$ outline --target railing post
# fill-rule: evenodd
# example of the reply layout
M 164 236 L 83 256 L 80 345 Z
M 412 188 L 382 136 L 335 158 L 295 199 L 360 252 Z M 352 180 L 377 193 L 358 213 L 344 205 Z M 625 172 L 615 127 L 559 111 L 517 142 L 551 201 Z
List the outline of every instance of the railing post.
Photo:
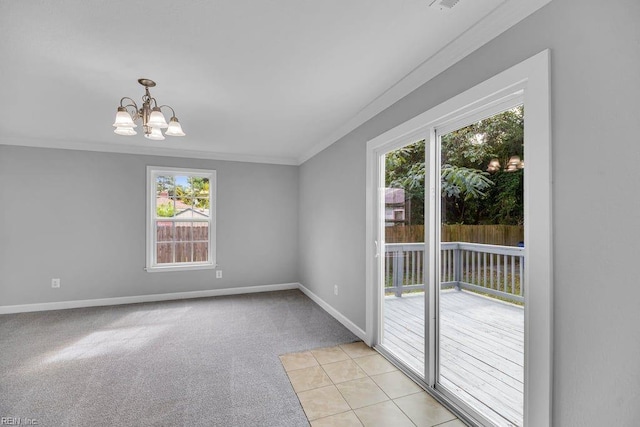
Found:
M 393 285 L 395 289 L 395 297 L 402 297 L 402 291 L 404 275 L 404 249 L 398 249 L 394 254 L 394 259 L 393 264 L 394 268 L 393 275 Z
M 455 284 L 457 290 L 460 290 L 461 272 L 462 272 L 461 263 L 462 258 L 461 255 L 461 251 L 458 244 L 453 250 L 454 258 L 453 263 L 454 261 L 454 277 L 453 277 Z

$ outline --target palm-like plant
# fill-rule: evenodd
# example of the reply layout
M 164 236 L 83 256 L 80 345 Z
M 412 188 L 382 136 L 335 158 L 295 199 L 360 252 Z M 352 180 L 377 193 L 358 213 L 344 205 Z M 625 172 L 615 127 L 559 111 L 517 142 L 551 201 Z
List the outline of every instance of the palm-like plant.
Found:
M 467 200 L 479 199 L 486 196 L 486 191 L 495 183 L 488 178 L 489 173 L 476 169 L 455 166 L 447 164 L 442 166 L 441 183 L 443 196 L 448 197 L 461 198 Z

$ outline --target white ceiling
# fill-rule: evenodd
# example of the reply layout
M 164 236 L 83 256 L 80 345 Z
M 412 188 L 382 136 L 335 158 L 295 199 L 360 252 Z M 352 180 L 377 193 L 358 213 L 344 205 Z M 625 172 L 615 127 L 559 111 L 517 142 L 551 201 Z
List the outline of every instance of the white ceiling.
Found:
M 0 143 L 107 151 L 148 153 L 299 164 L 550 0 L 461 0 L 452 10 L 428 6 L 432 0 L 250 0 L 141 1 L 24 0 L 0 2 Z M 159 84 L 150 91 L 159 103 L 173 106 L 187 136 L 151 142 L 139 134 L 129 137 L 114 135 L 112 124 L 120 98 L 127 95 L 139 102 L 144 90 L 136 81 L 141 77 L 151 78 Z

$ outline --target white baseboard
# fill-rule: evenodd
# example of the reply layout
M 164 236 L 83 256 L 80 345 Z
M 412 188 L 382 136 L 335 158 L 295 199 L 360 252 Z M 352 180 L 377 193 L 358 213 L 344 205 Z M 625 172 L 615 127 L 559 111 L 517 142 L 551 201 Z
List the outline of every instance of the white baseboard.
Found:
M 108 298 L 84 300 L 65 301 L 57 302 L 16 305 L 0 306 L 0 314 L 7 314 L 28 312 L 56 310 L 87 307 L 115 305 L 173 300 L 220 296 L 240 294 L 299 289 L 300 283 L 287 283 L 285 284 L 280 284 L 253 286 L 197 291 L 170 293 Z
M 367 334 L 363 330 L 325 301 L 299 283 L 279 284 L 252 286 L 220 289 L 170 293 L 96 299 L 67 301 L 44 303 L 0 306 L 0 314 L 8 314 L 67 309 L 127 304 L 210 297 L 229 295 L 298 289 L 327 312 L 350 331 L 368 344 Z
M 360 328 L 354 323 L 347 318 L 333 307 L 325 301 L 301 284 L 298 284 L 301 291 L 308 297 L 326 311 L 333 317 L 350 331 L 357 336 L 366 343 L 369 344 L 367 339 L 367 335 L 365 331 Z

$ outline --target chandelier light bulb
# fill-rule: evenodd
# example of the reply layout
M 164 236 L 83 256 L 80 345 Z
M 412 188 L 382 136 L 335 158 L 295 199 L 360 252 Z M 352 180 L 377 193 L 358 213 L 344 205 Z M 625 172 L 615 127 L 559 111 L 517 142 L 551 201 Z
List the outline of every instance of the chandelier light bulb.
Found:
M 154 128 L 165 129 L 169 126 L 166 121 L 166 120 L 159 107 L 153 108 L 148 120 L 147 126 Z
M 160 129 L 161 128 L 153 127 L 155 128 L 151 128 L 151 132 L 149 133 L 145 133 L 145 137 L 152 140 L 164 140 L 165 138 Z
M 167 131 L 166 130 L 165 135 L 172 136 L 185 136 L 185 133 L 184 133 L 178 120 L 174 115 L 170 120 Z
M 133 128 L 137 126 L 132 119 L 131 115 L 127 111 L 125 107 L 118 107 L 118 108 L 114 124 L 112 125 L 115 127 L 120 127 Z
M 115 133 L 119 135 L 130 136 L 135 135 L 138 133 L 132 128 L 134 127 L 130 127 L 120 126 L 115 129 L 114 132 Z

